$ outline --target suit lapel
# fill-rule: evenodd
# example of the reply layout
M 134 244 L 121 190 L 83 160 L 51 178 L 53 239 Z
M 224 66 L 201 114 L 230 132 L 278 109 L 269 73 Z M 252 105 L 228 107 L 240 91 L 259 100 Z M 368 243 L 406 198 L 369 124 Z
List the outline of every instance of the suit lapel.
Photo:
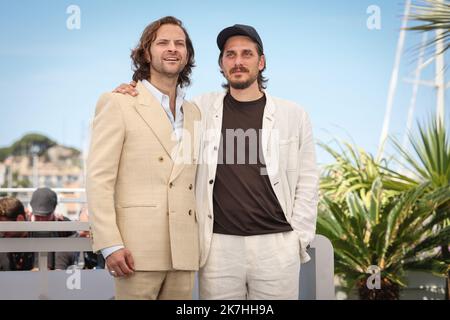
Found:
M 172 181 L 176 179 L 183 169 L 186 164 L 191 164 L 193 157 L 194 148 L 195 140 L 194 134 L 196 134 L 194 131 L 194 126 L 195 122 L 194 115 L 189 104 L 185 102 L 183 105 L 183 113 L 184 117 L 183 122 L 183 132 L 180 146 L 179 146 L 175 161 L 174 166 L 170 180 Z
M 136 88 L 139 93 L 137 97 L 138 103 L 135 108 L 138 113 L 154 133 L 170 157 L 174 160 L 176 157 L 178 143 L 172 126 L 162 106 L 150 93 L 140 81 L 137 84 Z

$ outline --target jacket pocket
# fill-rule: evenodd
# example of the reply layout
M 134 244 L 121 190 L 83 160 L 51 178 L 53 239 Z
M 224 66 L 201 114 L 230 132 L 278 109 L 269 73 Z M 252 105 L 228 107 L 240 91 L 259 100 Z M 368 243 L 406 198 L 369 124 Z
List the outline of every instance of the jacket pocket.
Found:
M 298 166 L 298 158 L 299 140 L 299 136 L 294 136 L 288 139 L 282 139 L 279 141 L 280 149 L 280 157 L 279 155 L 280 169 L 282 170 L 293 171 L 297 170 Z

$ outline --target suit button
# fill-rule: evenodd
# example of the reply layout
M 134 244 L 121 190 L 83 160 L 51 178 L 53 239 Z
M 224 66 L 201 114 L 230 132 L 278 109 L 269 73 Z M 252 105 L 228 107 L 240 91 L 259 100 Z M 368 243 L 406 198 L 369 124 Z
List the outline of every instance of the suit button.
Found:
M 212 215 L 210 214 L 209 213 L 208 218 L 212 219 Z
M 188 214 L 191 216 L 192 214 L 192 210 L 189 210 Z
M 174 186 L 173 183 L 170 183 L 169 186 L 169 188 L 172 188 Z
M 214 180 L 212 178 L 209 182 L 209 184 L 213 184 Z
M 193 185 L 191 183 L 189 186 L 189 190 L 192 190 L 193 189 Z
M 164 158 L 162 156 L 158 158 L 159 162 L 163 162 L 164 160 Z
M 214 146 L 214 151 L 217 151 L 218 149 L 218 147 L 216 146 Z

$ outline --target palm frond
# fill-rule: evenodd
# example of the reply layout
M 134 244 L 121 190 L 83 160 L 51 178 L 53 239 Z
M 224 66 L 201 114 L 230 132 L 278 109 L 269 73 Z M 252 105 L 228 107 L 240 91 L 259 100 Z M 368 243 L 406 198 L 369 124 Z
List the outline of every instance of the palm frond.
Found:
M 426 47 L 430 47 L 439 41 L 443 41 L 444 48 L 441 52 L 437 52 L 437 54 L 443 54 L 450 46 L 450 3 L 446 1 L 428 0 L 423 0 L 411 6 L 412 8 L 412 12 L 408 18 L 419 23 L 414 26 L 405 29 L 408 30 L 426 32 L 442 30 L 440 35 L 426 43 Z

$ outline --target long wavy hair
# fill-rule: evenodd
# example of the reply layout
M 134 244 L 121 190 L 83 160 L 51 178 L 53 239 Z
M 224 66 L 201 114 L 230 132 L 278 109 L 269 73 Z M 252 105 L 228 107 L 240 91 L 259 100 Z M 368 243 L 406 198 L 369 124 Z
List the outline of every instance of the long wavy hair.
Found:
M 180 27 L 185 34 L 188 60 L 186 65 L 178 77 L 178 85 L 185 87 L 190 85 L 191 81 L 190 76 L 192 72 L 192 68 L 195 67 L 194 54 L 194 50 L 192 42 L 185 28 L 180 20 L 172 16 L 167 16 L 153 22 L 144 29 L 138 45 L 131 51 L 131 57 L 133 64 L 133 69 L 134 73 L 132 79 L 136 81 L 150 78 L 150 63 L 147 58 L 147 54 L 149 54 L 151 45 L 156 38 L 157 32 L 162 25 L 167 24 L 172 24 Z

